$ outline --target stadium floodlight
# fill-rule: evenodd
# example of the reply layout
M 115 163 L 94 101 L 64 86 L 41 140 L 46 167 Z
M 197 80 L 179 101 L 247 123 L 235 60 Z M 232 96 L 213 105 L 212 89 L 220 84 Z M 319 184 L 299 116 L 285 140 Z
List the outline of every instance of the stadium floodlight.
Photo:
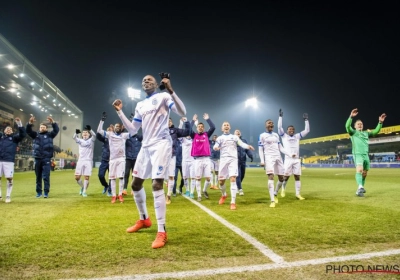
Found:
M 134 89 L 131 87 L 129 87 L 128 90 L 128 95 L 132 100 L 136 99 L 140 99 L 141 94 L 141 90 Z
M 249 107 L 250 106 L 254 108 L 257 108 L 258 107 L 258 103 L 256 98 L 252 97 L 254 98 L 247 99 L 245 102 L 245 107 Z

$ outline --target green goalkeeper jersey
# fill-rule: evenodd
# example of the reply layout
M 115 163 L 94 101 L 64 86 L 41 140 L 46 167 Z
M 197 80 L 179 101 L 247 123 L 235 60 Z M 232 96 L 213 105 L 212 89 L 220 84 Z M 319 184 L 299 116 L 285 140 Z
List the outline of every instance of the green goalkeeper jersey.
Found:
M 373 130 L 369 132 L 367 131 L 360 131 L 356 130 L 351 127 L 352 122 L 352 118 L 351 117 L 347 120 L 346 124 L 346 128 L 347 134 L 348 132 L 351 137 L 352 147 L 352 153 L 355 154 L 368 154 L 369 152 L 369 137 L 373 137 L 379 133 L 382 127 L 382 123 L 378 123 L 377 127 Z

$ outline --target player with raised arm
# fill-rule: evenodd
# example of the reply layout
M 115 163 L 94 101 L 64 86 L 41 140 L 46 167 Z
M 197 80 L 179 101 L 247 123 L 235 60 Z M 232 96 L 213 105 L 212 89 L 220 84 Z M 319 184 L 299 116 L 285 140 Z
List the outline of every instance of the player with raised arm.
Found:
M 10 204 L 11 200 L 11 195 L 13 187 L 13 180 L 15 160 L 18 144 L 27 136 L 26 131 L 23 126 L 20 118 L 16 117 L 14 120 L 18 127 L 18 132 L 14 133 L 13 126 L 9 125 L 5 127 L 3 133 L 0 133 L 0 201 L 2 198 L 1 183 L 1 179 L 3 174 L 7 181 L 6 198 L 5 202 Z
M 283 111 L 280 108 L 279 112 L 278 127 L 278 133 L 281 137 L 283 145 L 285 149 L 292 156 L 285 155 L 284 168 L 284 179 L 283 184 L 278 180 L 275 190 L 275 195 L 276 197 L 280 189 L 282 186 L 281 195 L 283 197 L 285 197 L 285 192 L 287 183 L 291 175 L 294 175 L 295 181 L 295 187 L 296 197 L 300 200 L 304 200 L 300 193 L 301 187 L 301 183 L 300 179 L 301 173 L 300 144 L 300 140 L 307 135 L 310 131 L 309 121 L 307 112 L 303 114 L 303 118 L 305 123 L 305 129 L 299 133 L 295 133 L 295 128 L 292 124 L 287 127 L 287 132 L 285 133 L 282 126 Z
M 285 150 L 280 142 L 279 134 L 273 132 L 274 124 L 272 120 L 268 119 L 265 123 L 266 128 L 266 132 L 260 134 L 258 143 L 259 147 L 259 154 L 261 161 L 261 166 L 265 166 L 265 171 L 268 177 L 268 188 L 271 200 L 270 207 L 275 207 L 275 204 L 278 203 L 278 198 L 274 194 L 274 174 L 278 175 L 278 180 L 283 183 L 284 168 L 282 159 L 281 152 L 290 156 Z
M 190 123 L 186 120 L 185 120 L 183 129 L 175 127 L 171 118 L 169 118 L 169 131 L 172 141 L 172 153 L 169 165 L 167 174 L 168 176 L 168 188 L 166 201 L 167 205 L 171 203 L 171 195 L 173 191 L 175 181 L 176 161 L 176 157 L 178 146 L 178 138 L 180 138 L 188 136 L 190 132 Z
M 222 195 L 219 201 L 219 204 L 223 204 L 227 196 L 226 191 L 225 181 L 229 176 L 230 182 L 231 195 L 231 199 L 230 210 L 237 210 L 236 203 L 236 199 L 237 189 L 236 178 L 238 175 L 238 156 L 237 149 L 238 145 L 246 149 L 255 150 L 252 146 L 245 143 L 241 141 L 239 137 L 230 133 L 230 124 L 227 122 L 223 122 L 222 126 L 222 130 L 223 134 L 217 138 L 213 150 L 220 150 L 219 180 L 219 186 Z
M 384 121 L 387 115 L 384 113 L 379 116 L 379 121 L 375 129 L 371 131 L 363 131 L 363 124 L 361 120 L 356 120 L 354 126 L 354 130 L 351 126 L 354 117 L 358 115 L 358 108 L 351 110 L 350 116 L 347 121 L 345 126 L 347 133 L 349 133 L 352 144 L 352 152 L 356 169 L 355 179 L 358 186 L 356 193 L 356 196 L 363 197 L 366 192 L 364 187 L 367 174 L 370 168 L 369 151 L 369 138 L 377 135 L 380 131 L 382 127 Z
M 142 147 L 137 158 L 137 163 L 134 168 L 133 174 L 134 178 L 132 184 L 135 202 L 139 213 L 139 220 L 131 227 L 126 230 L 130 233 L 136 232 L 141 229 L 150 227 L 152 223 L 149 217 L 146 204 L 146 194 L 143 187 L 144 179 L 152 178 L 152 186 L 155 212 L 158 228 L 158 232 L 156 238 L 152 244 L 152 248 L 159 248 L 164 247 L 167 241 L 166 226 L 166 199 L 163 187 L 163 183 L 171 157 L 172 151 L 172 140 L 169 134 L 168 123 L 170 110 L 182 117 L 187 113 L 184 105 L 172 88 L 171 83 L 169 78 L 169 74 L 161 73 L 162 78 L 161 82 L 168 92 L 157 92 L 158 85 L 156 79 L 150 75 L 146 75 L 142 81 L 142 87 L 147 95 L 146 99 L 137 103 L 132 123 L 128 119 L 122 111 L 122 101 L 118 99 L 112 103 L 127 130 L 133 135 L 137 133 L 138 129 L 142 127 L 143 136 Z
M 193 140 L 192 146 L 191 155 L 195 160 L 194 162 L 195 176 L 196 181 L 195 184 L 198 198 L 196 199 L 200 202 L 203 194 L 205 198 L 209 198 L 207 191 L 208 186 L 211 184 L 211 178 L 210 143 L 209 139 L 215 130 L 215 126 L 209 117 L 208 113 L 204 113 L 203 115 L 204 121 L 205 119 L 209 126 L 209 128 L 206 132 L 204 129 L 204 123 L 200 122 L 196 125 L 197 129 L 197 133 L 191 130 L 190 131 L 190 135 Z M 198 121 L 196 113 L 193 117 L 190 126 L 192 128 L 195 122 Z M 202 177 L 205 177 L 204 187 L 201 193 L 201 181 Z
M 103 128 L 104 121 L 101 118 L 97 131 L 99 133 L 108 139 L 110 152 L 109 171 L 108 175 L 109 175 L 110 184 L 112 195 L 111 203 L 114 204 L 117 198 L 116 185 L 116 181 L 118 177 L 119 181 L 119 187 L 118 198 L 121 204 L 124 202 L 123 195 L 122 193 L 124 188 L 124 179 L 126 159 L 126 142 L 129 137 L 130 139 L 130 134 L 126 132 L 122 132 L 122 126 L 119 122 L 114 125 L 114 131 L 104 131 Z
M 73 138 L 79 146 L 79 158 L 75 170 L 75 179 L 81 188 L 80 193 L 83 197 L 87 197 L 87 189 L 89 185 L 89 180 L 92 173 L 93 163 L 93 154 L 94 146 L 96 139 L 96 134 L 91 130 L 91 126 L 89 125 L 82 129 L 82 138 L 77 137 L 81 132 L 78 128 L 75 132 Z M 82 174 L 84 177 L 84 182 L 82 182 L 81 178 Z

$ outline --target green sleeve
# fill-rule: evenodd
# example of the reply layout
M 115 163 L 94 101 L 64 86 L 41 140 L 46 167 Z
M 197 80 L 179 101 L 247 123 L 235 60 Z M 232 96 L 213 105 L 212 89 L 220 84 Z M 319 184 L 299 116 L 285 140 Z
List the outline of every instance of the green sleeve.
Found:
M 349 135 L 353 135 L 354 134 L 354 130 L 351 126 L 352 122 L 352 118 L 350 116 L 346 122 L 346 125 L 345 125 L 347 133 L 349 133 Z
M 378 124 L 375 129 L 370 132 L 369 135 L 369 136 L 373 136 L 372 137 L 378 134 L 380 131 L 382 127 L 382 123 L 378 123 Z

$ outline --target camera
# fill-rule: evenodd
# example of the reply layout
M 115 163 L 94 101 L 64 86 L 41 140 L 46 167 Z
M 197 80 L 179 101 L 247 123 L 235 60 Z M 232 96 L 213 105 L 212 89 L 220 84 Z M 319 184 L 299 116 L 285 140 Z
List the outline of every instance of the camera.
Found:
M 159 76 L 161 77 L 161 79 L 167 78 L 170 79 L 170 73 L 166 73 L 162 72 L 160 74 L 159 72 Z M 161 82 L 160 86 L 159 87 L 160 90 L 164 90 L 165 89 L 165 85 Z

